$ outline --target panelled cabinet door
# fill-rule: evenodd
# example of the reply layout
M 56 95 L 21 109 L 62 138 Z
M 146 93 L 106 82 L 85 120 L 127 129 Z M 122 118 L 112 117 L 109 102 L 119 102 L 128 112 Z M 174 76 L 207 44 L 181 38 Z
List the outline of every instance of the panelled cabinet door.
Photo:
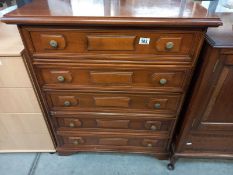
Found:
M 203 110 L 194 122 L 192 130 L 214 131 L 219 132 L 219 131 L 228 132 L 233 132 L 233 55 L 228 55 L 226 56 L 222 56 L 216 63 L 213 72 L 213 76 L 210 81 L 211 83 L 209 87 L 208 86 L 209 91 L 207 95 L 203 97 L 203 105 Z

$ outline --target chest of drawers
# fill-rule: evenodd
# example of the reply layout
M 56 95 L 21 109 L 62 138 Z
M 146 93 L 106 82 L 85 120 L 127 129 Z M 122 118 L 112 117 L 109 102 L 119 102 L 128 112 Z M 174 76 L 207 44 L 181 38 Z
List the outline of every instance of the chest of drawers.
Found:
M 169 154 L 169 148 L 174 129 L 183 103 L 203 40 L 205 29 L 209 26 L 217 26 L 221 24 L 218 18 L 214 17 L 199 16 L 199 20 L 194 20 L 195 16 L 189 16 L 189 20 L 178 16 L 175 22 L 173 18 L 159 18 L 158 13 L 153 13 L 148 17 L 137 17 L 133 15 L 138 6 L 143 5 L 141 1 L 115 1 L 121 6 L 117 15 L 111 16 L 107 12 L 105 17 L 91 16 L 87 17 L 63 14 L 62 9 L 59 15 L 53 15 L 51 7 L 44 5 L 50 1 L 37 0 L 16 11 L 9 14 L 2 19 L 6 22 L 18 24 L 25 46 L 25 61 L 40 97 L 39 99 L 43 105 L 50 127 L 53 132 L 57 145 L 56 150 L 63 155 L 81 151 L 103 151 L 143 153 L 154 155 L 160 158 L 167 158 Z M 147 1 L 143 2 L 150 11 L 167 3 Z M 34 9 L 38 4 L 41 9 L 42 15 L 36 13 L 29 17 L 30 9 Z M 105 9 L 113 8 L 110 1 L 98 5 L 104 5 Z M 194 8 L 194 3 L 189 3 L 184 11 L 189 11 Z M 181 4 L 174 1 L 172 6 Z M 197 8 L 194 13 L 200 13 Z M 90 4 L 90 8 L 96 4 Z

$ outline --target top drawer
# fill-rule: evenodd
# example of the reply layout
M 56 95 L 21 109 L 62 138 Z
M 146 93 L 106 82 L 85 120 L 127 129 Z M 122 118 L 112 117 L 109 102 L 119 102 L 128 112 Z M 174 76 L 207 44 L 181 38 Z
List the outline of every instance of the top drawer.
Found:
M 31 49 L 32 52 L 41 53 L 91 53 L 120 54 L 118 53 L 127 54 L 146 54 L 169 55 L 193 56 L 195 52 L 200 41 L 200 32 L 190 31 L 192 32 L 184 31 L 179 31 L 155 30 L 151 31 L 145 30 L 146 31 L 134 30 L 106 30 L 94 29 L 90 30 L 72 29 L 60 29 L 38 28 L 28 28 L 23 32 L 29 32 L 31 37 L 31 41 L 33 46 Z

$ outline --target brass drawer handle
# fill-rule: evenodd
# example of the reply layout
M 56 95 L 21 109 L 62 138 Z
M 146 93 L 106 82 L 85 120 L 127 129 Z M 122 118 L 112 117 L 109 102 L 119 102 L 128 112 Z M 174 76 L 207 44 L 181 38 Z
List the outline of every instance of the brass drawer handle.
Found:
M 157 129 L 158 128 L 154 125 L 152 125 L 150 129 L 153 131 L 156 131 Z
M 148 142 L 147 147 L 152 147 L 152 145 L 153 144 L 149 143 Z
M 187 142 L 186 144 L 187 146 L 191 146 L 192 144 L 192 142 Z
M 63 76 L 58 76 L 57 78 L 58 82 L 62 82 L 61 83 L 65 81 L 65 77 Z
M 159 80 L 161 81 L 159 81 L 161 85 L 163 85 L 167 84 L 167 79 L 163 78 L 161 79 Z
M 71 102 L 69 101 L 65 101 L 64 104 L 65 107 L 67 107 L 71 106 Z
M 53 40 L 52 39 L 49 43 L 49 45 L 53 48 L 57 48 L 58 46 L 58 45 L 57 41 Z
M 167 42 L 166 45 L 166 49 L 169 50 L 173 48 L 174 48 L 174 43 L 172 42 Z
M 72 121 L 70 124 L 69 122 L 69 127 L 71 128 L 75 127 L 75 125 Z
M 73 144 L 75 145 L 79 145 L 80 144 L 79 140 L 74 140 Z
M 81 138 L 76 138 L 72 140 L 72 144 L 75 145 L 80 145 L 84 143 L 84 140 L 80 137 Z
M 155 109 L 160 109 L 161 108 L 161 104 L 159 103 L 155 103 L 154 106 Z

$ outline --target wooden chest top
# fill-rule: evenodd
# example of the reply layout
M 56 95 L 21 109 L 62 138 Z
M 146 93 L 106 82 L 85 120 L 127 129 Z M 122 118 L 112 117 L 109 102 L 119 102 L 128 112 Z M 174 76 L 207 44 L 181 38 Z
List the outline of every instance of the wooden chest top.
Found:
M 183 0 L 134 0 L 117 0 L 113 1 L 107 0 L 87 1 L 83 0 L 65 0 L 61 1 L 45 0 L 33 0 L 32 2 L 6 15 L 2 19 L 3 22 L 14 24 L 35 24 L 44 25 L 48 24 L 57 25 L 95 25 L 99 26 L 108 25 L 114 26 L 118 25 L 137 26 L 145 26 L 149 27 L 156 26 L 163 27 L 167 26 L 174 27 L 180 26 L 185 27 L 201 27 L 218 26 L 222 24 L 220 20 L 217 16 L 208 13 L 208 10 L 201 5 L 200 2 L 196 2 Z

